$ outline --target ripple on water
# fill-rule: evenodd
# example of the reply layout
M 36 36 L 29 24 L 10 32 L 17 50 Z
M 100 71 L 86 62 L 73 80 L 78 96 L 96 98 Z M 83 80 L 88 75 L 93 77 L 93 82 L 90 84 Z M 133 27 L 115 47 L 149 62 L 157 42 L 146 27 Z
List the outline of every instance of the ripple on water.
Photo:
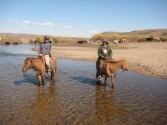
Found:
M 167 124 L 167 84 L 166 80 L 143 76 L 130 71 L 126 72 L 122 75 L 120 69 L 115 79 L 115 89 L 111 88 L 110 79 L 109 77 L 105 88 L 102 83 L 101 85 L 97 85 L 95 81 L 95 64 L 91 62 L 87 62 L 68 60 L 57 58 L 58 65 L 56 82 L 50 81 L 48 76 L 45 76 L 45 86 L 37 87 L 37 80 L 35 72 L 32 69 L 25 73 L 21 71 L 23 63 L 27 55 L 13 55 L 8 54 L 7 56 L 0 53 L 0 93 L 0 123 L 5 125 L 8 124 L 19 124 L 24 123 L 25 125 L 34 124 L 82 124 L 117 124 L 121 125 L 128 124 L 143 124 L 147 125 L 156 124 Z

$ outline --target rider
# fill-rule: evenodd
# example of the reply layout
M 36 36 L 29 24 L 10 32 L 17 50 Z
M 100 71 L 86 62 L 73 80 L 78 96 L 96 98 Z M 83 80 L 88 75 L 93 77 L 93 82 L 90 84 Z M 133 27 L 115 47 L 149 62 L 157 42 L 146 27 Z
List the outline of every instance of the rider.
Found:
M 49 76 L 50 74 L 50 58 L 51 44 L 49 41 L 50 37 L 49 39 L 49 36 L 46 35 L 44 38 L 44 42 L 40 44 L 39 49 L 39 54 L 40 56 L 44 56 L 45 58 L 47 68 L 47 72 Z
M 96 77 L 97 79 L 102 80 L 101 76 L 102 77 L 103 77 L 102 72 L 103 64 L 104 60 L 112 60 L 112 51 L 110 47 L 108 45 L 109 43 L 104 39 L 103 38 L 102 43 L 99 47 L 97 52 L 98 56 L 98 58 L 96 62 L 96 70 L 97 68 Z

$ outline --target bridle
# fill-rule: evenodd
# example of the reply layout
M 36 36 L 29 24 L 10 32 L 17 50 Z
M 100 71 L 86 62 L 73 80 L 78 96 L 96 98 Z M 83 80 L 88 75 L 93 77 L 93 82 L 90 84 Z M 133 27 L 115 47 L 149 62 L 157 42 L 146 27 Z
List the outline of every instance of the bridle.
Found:
M 30 59 L 31 67 L 32 68 L 36 70 L 37 70 L 35 67 L 34 65 L 33 67 L 32 58 L 28 58 Z M 28 69 L 30 69 L 29 66 Z
M 124 63 L 123 61 L 122 72 L 123 73 L 118 73 L 123 75 L 124 72 L 126 67 Z M 117 73 L 115 72 L 115 74 L 119 74 Z

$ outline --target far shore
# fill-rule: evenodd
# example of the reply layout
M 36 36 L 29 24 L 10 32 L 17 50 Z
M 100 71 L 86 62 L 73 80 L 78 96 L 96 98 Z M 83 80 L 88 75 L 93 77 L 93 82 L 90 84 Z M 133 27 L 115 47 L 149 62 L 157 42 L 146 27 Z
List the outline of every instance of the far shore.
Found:
M 118 46 L 110 43 L 111 48 L 113 52 L 113 58 L 114 60 L 118 60 L 122 58 L 125 58 L 130 67 L 130 71 L 131 70 L 137 73 L 144 75 L 158 78 L 167 79 L 167 55 L 166 57 L 167 51 L 167 42 L 148 42 L 146 43 L 130 42 L 125 44 L 121 44 Z M 85 45 L 83 44 L 79 45 L 75 44 L 53 44 L 52 47 L 51 54 L 56 57 L 82 61 L 95 62 L 97 58 L 97 50 L 99 45 L 92 43 L 90 43 Z M 32 50 L 37 51 L 38 48 L 35 48 Z

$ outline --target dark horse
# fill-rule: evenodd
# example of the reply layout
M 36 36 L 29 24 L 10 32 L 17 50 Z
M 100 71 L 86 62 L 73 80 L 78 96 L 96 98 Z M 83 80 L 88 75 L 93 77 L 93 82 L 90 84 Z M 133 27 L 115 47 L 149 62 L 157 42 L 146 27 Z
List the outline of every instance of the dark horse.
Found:
M 39 86 L 41 82 L 43 86 L 44 84 L 44 78 L 46 71 L 46 67 L 42 59 L 40 58 L 27 57 L 24 62 L 23 69 L 22 67 L 22 72 L 24 72 L 24 74 L 27 70 L 32 68 L 35 69 L 37 74 L 36 73 L 38 80 L 38 84 Z M 51 67 L 51 80 L 55 81 L 55 78 L 54 77 L 56 76 L 57 62 L 55 58 L 54 57 L 50 57 Z

